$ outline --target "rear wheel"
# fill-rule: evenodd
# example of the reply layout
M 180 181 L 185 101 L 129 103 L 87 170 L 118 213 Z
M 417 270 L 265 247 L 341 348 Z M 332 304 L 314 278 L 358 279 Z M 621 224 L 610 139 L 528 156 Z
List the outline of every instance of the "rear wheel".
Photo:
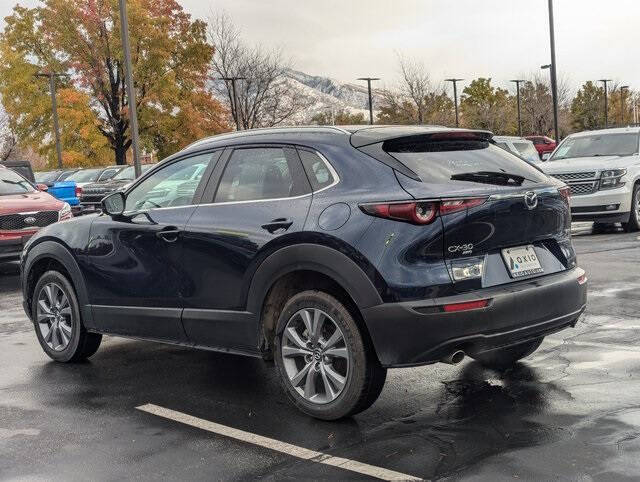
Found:
M 368 408 L 379 396 L 386 378 L 386 369 L 381 366 L 367 340 L 363 335 L 349 310 L 333 296 L 319 291 L 305 291 L 293 296 L 285 305 L 279 318 L 275 343 L 275 363 L 284 389 L 295 406 L 306 414 L 325 420 L 333 420 L 352 415 Z
M 62 362 L 73 362 L 86 359 L 96 352 L 101 342 L 101 335 L 87 332 L 82 324 L 78 302 L 73 287 L 66 277 L 59 272 L 51 270 L 44 273 L 38 281 L 34 290 L 32 301 L 32 314 L 37 338 L 46 354 L 54 360 Z
M 640 230 L 640 184 L 636 184 L 633 191 L 632 195 L 631 210 L 630 214 L 629 221 L 622 224 L 626 232 L 631 232 L 635 231 Z
M 518 361 L 532 354 L 541 344 L 544 338 L 542 337 L 527 342 L 512 346 L 490 351 L 473 356 L 473 358 L 485 366 L 491 368 L 503 370 L 512 366 Z

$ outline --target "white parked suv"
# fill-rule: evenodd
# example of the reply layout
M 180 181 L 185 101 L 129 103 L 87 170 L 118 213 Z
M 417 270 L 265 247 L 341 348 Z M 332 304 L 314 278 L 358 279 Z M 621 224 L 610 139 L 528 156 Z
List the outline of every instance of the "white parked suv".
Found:
M 564 139 L 554 151 L 548 161 L 539 166 L 544 172 L 565 182 L 571 188 L 571 197 L 570 201 L 573 220 L 593 221 L 597 223 L 610 223 L 621 222 L 627 231 L 634 231 L 640 229 L 640 128 L 630 127 L 584 132 L 573 134 Z

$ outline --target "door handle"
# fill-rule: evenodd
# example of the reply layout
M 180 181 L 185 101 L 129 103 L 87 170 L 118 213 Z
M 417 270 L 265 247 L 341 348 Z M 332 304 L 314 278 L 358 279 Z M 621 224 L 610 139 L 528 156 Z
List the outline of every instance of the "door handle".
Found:
M 292 220 L 285 218 L 278 218 L 273 220 L 268 223 L 262 225 L 261 227 L 271 233 L 273 233 L 281 229 L 285 231 L 293 224 Z
M 171 243 L 176 242 L 181 232 L 181 230 L 173 226 L 169 226 L 155 233 L 156 237 L 163 240 L 163 241 Z

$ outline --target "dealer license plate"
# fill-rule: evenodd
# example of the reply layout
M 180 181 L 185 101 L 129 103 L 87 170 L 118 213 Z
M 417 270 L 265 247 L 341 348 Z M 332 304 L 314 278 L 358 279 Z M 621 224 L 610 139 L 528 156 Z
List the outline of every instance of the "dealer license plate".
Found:
M 518 278 L 543 273 L 543 270 L 538 259 L 533 245 L 529 245 L 525 246 L 502 249 L 502 255 L 512 278 Z

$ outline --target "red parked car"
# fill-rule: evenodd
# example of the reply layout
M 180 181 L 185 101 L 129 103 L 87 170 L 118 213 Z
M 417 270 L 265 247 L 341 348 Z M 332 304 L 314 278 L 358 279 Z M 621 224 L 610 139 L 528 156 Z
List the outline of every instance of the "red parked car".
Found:
M 548 153 L 550 154 L 556 147 L 556 141 L 546 136 L 526 136 L 525 138 L 532 141 L 541 159 L 542 159 L 543 154 Z
M 10 261 L 19 259 L 24 243 L 41 228 L 59 221 L 70 219 L 72 217 L 70 205 L 57 199 L 46 192 L 46 186 L 39 184 L 35 186 L 28 180 L 12 170 L 0 165 L 0 261 Z

